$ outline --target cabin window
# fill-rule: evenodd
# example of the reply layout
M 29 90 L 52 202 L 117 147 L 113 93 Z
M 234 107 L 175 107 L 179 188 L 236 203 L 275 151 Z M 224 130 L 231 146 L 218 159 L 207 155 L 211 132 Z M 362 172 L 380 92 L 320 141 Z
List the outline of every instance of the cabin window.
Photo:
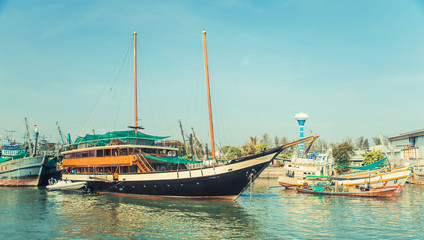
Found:
M 84 152 L 82 152 L 82 158 L 84 158 L 88 157 L 88 152 L 86 151 Z
M 104 156 L 111 156 L 111 149 L 104 149 Z
M 96 153 L 97 157 L 103 157 L 103 150 L 97 150 Z
M 119 149 L 119 155 L 123 156 L 128 155 L 128 149 L 126 148 L 121 148 L 123 149 Z
M 66 159 L 70 159 L 71 155 L 69 154 L 65 154 L 67 155 L 64 155 L 65 160 Z
M 138 168 L 136 167 L 138 166 L 131 166 L 130 169 L 130 173 L 137 173 Z
M 71 153 L 71 158 L 76 158 L 76 153 Z
M 76 154 L 76 158 L 82 158 L 82 152 L 77 152 Z
M 96 151 L 93 150 L 89 151 L 89 157 L 95 157 L 95 152 Z
M 112 156 L 118 156 L 118 149 L 112 149 Z
M 156 153 L 154 149 L 146 148 L 148 149 L 143 149 L 142 148 L 143 152 L 148 153 Z

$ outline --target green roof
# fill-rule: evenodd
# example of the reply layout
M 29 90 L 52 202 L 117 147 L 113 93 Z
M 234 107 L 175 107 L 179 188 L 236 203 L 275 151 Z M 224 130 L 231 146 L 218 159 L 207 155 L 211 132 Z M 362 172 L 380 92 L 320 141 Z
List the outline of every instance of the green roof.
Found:
M 152 142 L 168 138 L 169 136 L 164 137 L 148 135 L 140 132 L 135 133 L 135 131 L 130 130 L 128 131 L 120 131 L 108 132 L 104 134 L 98 134 L 94 135 L 88 134 L 83 137 L 78 137 L 73 144 L 74 145 L 89 143 L 95 143 L 99 146 L 103 146 L 108 145 L 110 141 L 116 140 L 120 140 L 129 144 L 134 143 L 140 141 L 150 141 Z
M 336 164 L 340 166 L 340 167 L 353 169 L 360 170 L 370 170 L 378 168 L 382 166 L 383 166 L 384 161 L 388 160 L 387 159 L 387 157 L 384 158 L 376 162 L 363 166 L 353 167 L 355 166 L 347 166 L 336 163 Z

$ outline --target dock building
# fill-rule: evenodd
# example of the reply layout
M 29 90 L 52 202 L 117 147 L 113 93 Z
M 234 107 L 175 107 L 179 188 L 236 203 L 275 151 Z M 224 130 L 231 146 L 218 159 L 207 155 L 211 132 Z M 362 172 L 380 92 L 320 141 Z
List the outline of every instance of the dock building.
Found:
M 391 137 L 389 139 L 390 144 L 394 150 L 394 153 L 397 159 L 405 163 L 406 163 L 415 168 L 415 172 L 420 179 L 424 179 L 424 156 L 422 149 L 424 149 L 424 129 L 403 133 L 397 136 Z

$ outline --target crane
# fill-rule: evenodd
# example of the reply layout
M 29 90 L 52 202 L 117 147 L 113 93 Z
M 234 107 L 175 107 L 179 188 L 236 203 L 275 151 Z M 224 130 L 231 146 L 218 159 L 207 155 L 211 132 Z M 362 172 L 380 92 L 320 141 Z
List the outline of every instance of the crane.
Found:
M 27 118 L 25 116 L 26 131 L 26 135 L 28 147 L 30 155 L 31 157 L 32 155 L 31 141 L 30 138 L 29 127 Z
M 62 145 L 66 145 L 65 139 L 64 138 L 62 134 L 61 128 L 60 127 L 58 121 L 56 122 L 57 130 L 57 134 L 58 144 L 60 139 L 62 143 Z

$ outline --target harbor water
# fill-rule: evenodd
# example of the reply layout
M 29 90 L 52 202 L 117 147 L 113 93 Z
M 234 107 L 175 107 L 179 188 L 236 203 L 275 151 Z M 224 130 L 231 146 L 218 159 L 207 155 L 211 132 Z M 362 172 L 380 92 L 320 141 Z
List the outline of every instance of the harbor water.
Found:
M 146 199 L 134 197 L 122 197 L 108 194 L 102 195 L 80 195 L 35 188 L 0 188 L 0 234 L 3 239 L 177 239 L 348 239 L 424 239 L 424 185 L 406 185 L 401 194 L 387 199 L 322 196 L 303 194 L 277 186 L 275 179 L 257 179 L 251 191 L 247 190 L 236 202 L 221 202 L 156 199 Z

